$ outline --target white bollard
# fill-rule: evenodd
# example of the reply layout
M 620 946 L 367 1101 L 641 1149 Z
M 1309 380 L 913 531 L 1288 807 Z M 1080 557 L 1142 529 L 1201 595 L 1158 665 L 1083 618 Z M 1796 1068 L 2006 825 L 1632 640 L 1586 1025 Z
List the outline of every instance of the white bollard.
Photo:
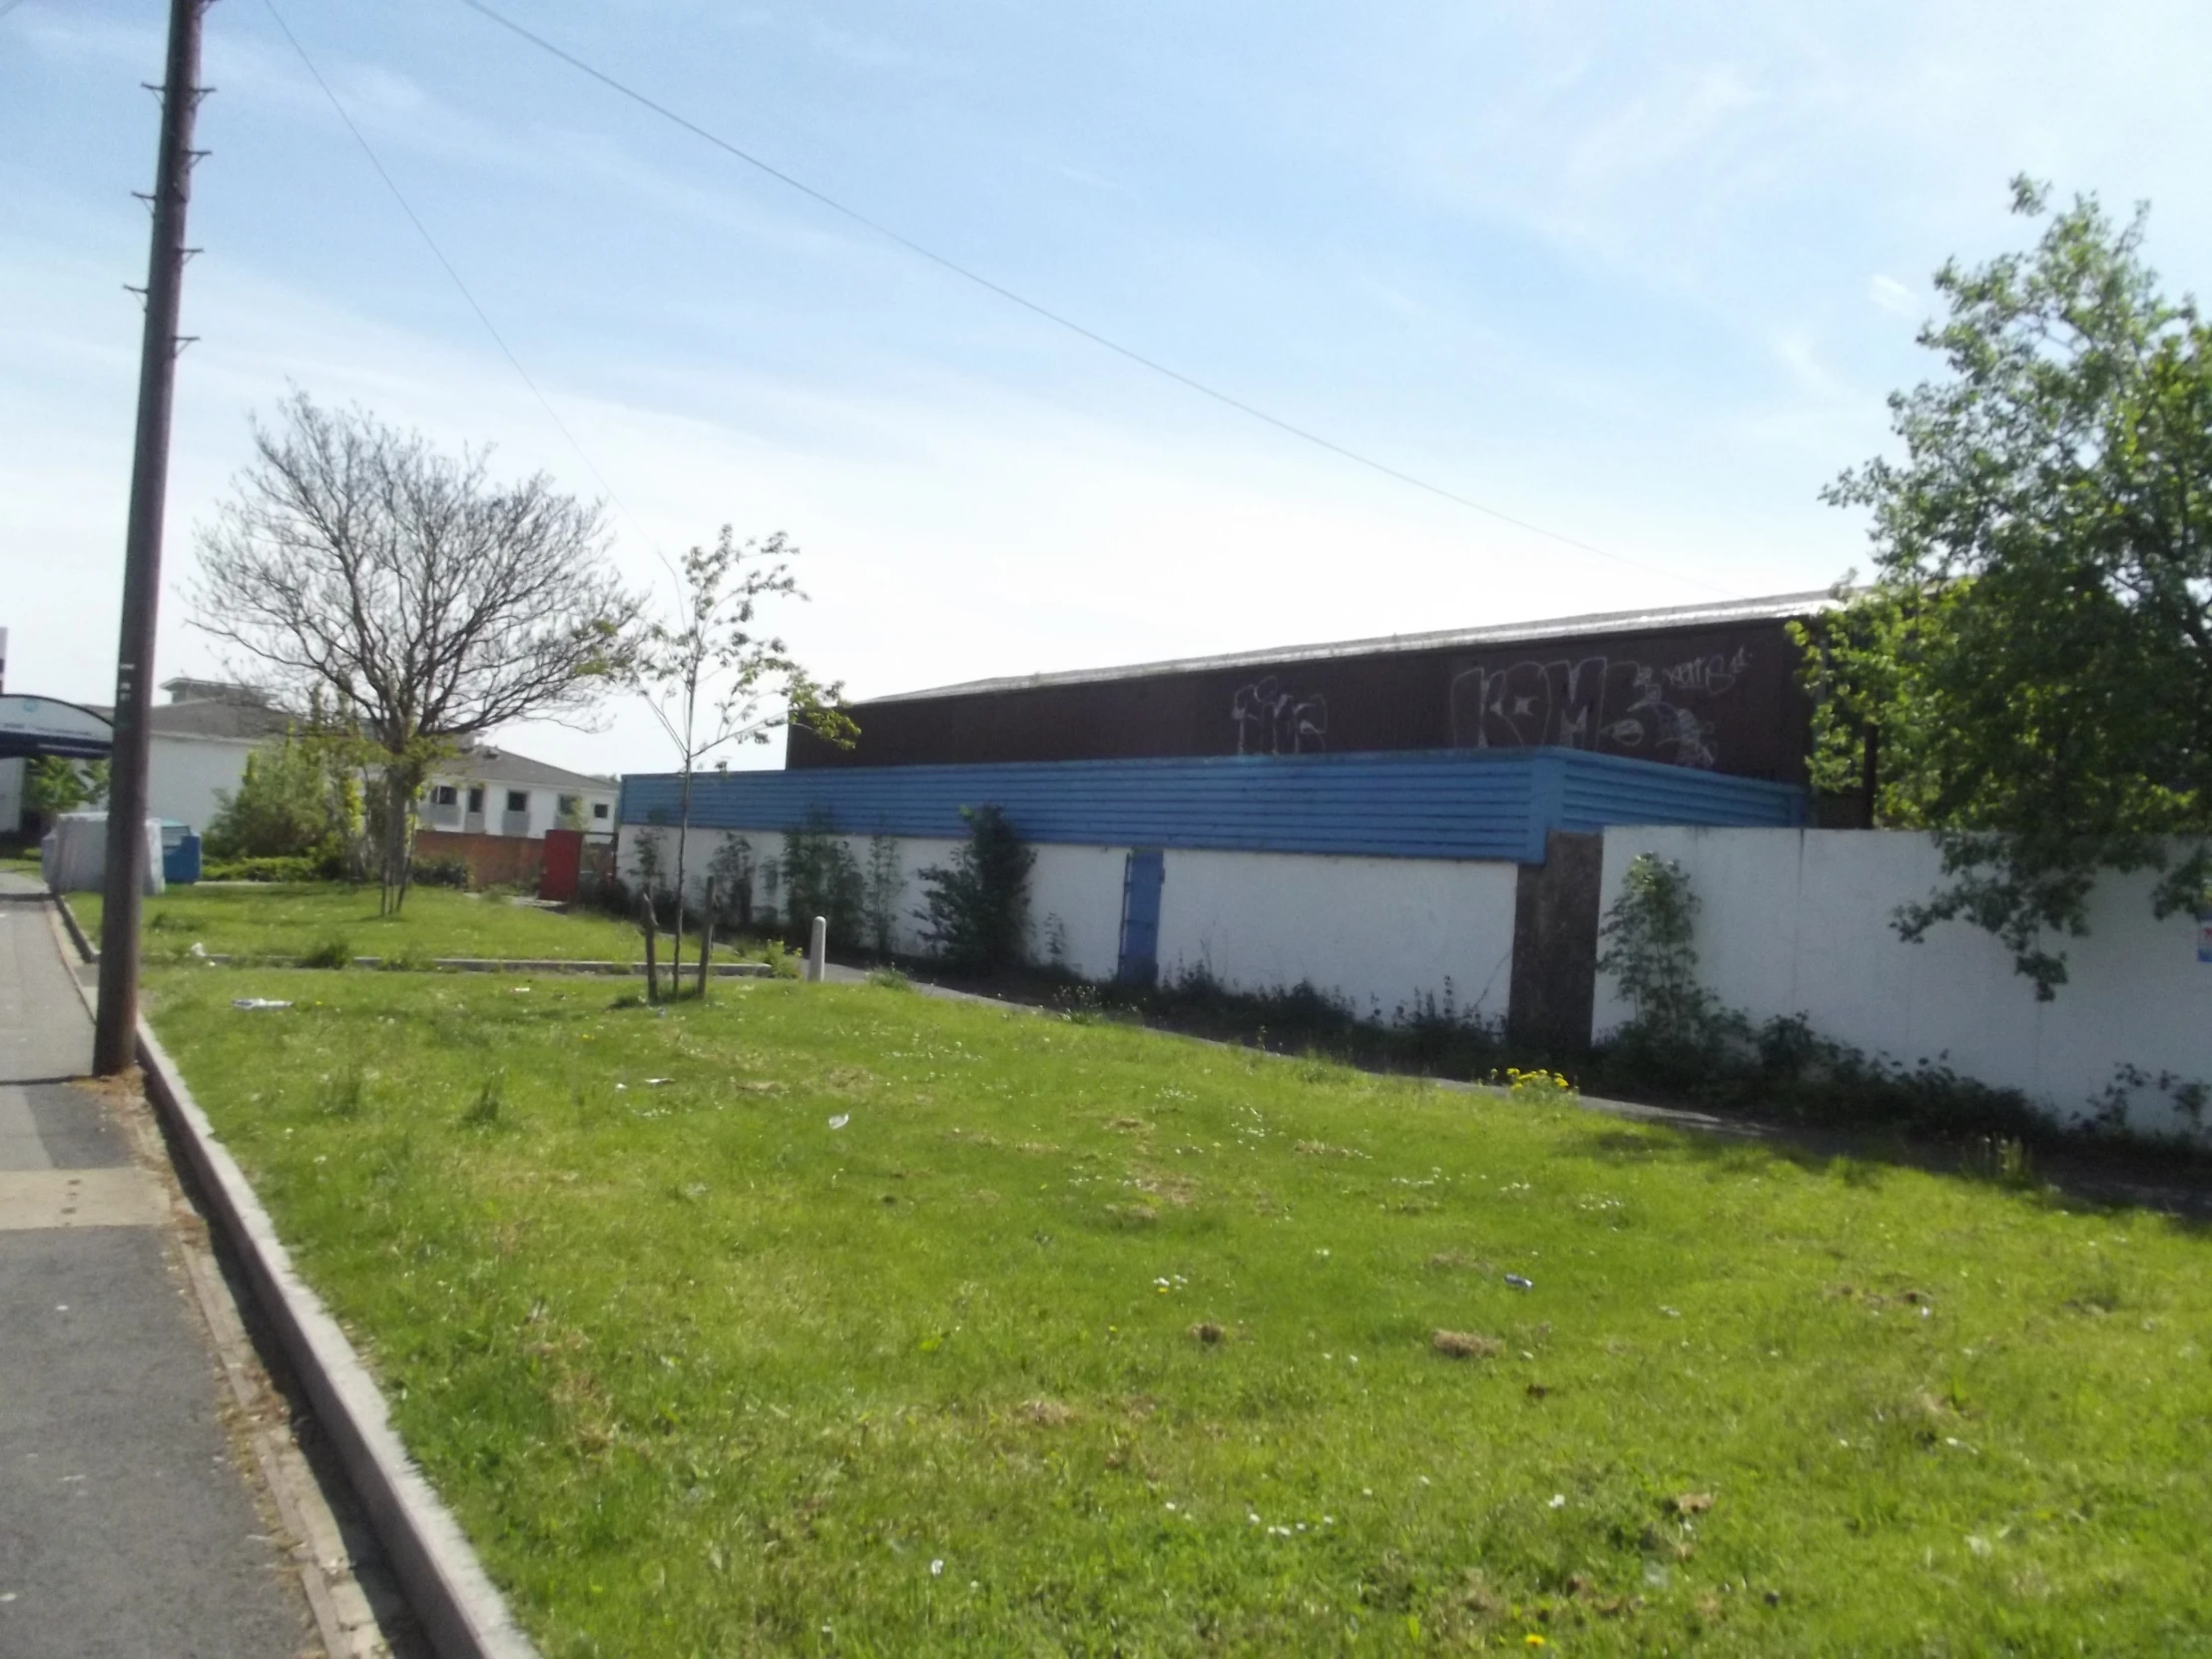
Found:
M 826 979 L 827 957 L 827 918 L 816 915 L 812 923 L 806 978 L 812 982 L 821 982 Z

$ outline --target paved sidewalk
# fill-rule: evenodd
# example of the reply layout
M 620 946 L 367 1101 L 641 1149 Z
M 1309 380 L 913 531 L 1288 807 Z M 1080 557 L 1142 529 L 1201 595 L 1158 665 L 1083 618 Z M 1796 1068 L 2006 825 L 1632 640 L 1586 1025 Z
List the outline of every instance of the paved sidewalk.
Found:
M 33 885 L 0 874 L 0 1654 L 10 1659 L 81 1659 L 149 1655 L 191 1659 L 283 1659 L 319 1648 L 297 1575 L 260 1510 L 225 1427 L 223 1382 L 206 1325 L 192 1301 L 166 1230 L 173 1222 L 165 1190 L 133 1160 L 127 1138 L 100 1092 L 77 1079 L 90 1067 L 91 1025 Z

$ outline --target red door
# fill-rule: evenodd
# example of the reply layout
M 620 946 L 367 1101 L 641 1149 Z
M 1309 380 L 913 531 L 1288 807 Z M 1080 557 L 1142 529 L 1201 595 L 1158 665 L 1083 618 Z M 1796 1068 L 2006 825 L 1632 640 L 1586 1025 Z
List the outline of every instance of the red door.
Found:
M 559 902 L 573 902 L 578 891 L 584 831 L 554 828 L 546 832 L 543 844 L 544 850 L 539 898 Z

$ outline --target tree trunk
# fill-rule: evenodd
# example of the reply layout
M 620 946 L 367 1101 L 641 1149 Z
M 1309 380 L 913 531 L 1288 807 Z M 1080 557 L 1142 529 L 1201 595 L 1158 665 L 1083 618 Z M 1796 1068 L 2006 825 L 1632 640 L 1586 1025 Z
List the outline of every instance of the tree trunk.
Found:
M 645 951 L 645 973 L 648 1003 L 658 1004 L 660 997 L 657 956 L 657 917 L 651 892 L 640 893 L 640 923 L 644 933 Z
M 703 1004 L 706 1000 L 711 958 L 715 913 L 715 886 L 711 877 L 705 884 L 697 976 L 697 997 Z
M 422 781 L 420 765 L 402 763 L 384 767 L 380 909 L 383 914 L 399 914 L 411 881 L 411 856 L 414 826 L 414 802 Z
M 688 754 L 683 768 L 675 867 L 675 894 L 674 943 L 671 960 L 671 992 L 679 991 L 682 966 L 686 860 L 694 763 Z M 687 745 L 690 736 L 687 728 Z

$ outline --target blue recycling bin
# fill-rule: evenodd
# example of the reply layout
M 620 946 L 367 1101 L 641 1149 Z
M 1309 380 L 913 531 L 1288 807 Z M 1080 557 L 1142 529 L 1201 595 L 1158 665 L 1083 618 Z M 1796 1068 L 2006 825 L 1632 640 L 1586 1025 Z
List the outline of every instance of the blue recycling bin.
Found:
M 173 839 L 165 832 L 163 852 L 163 875 L 169 884 L 192 884 L 200 880 L 202 868 L 202 840 L 198 834 L 187 829 Z

